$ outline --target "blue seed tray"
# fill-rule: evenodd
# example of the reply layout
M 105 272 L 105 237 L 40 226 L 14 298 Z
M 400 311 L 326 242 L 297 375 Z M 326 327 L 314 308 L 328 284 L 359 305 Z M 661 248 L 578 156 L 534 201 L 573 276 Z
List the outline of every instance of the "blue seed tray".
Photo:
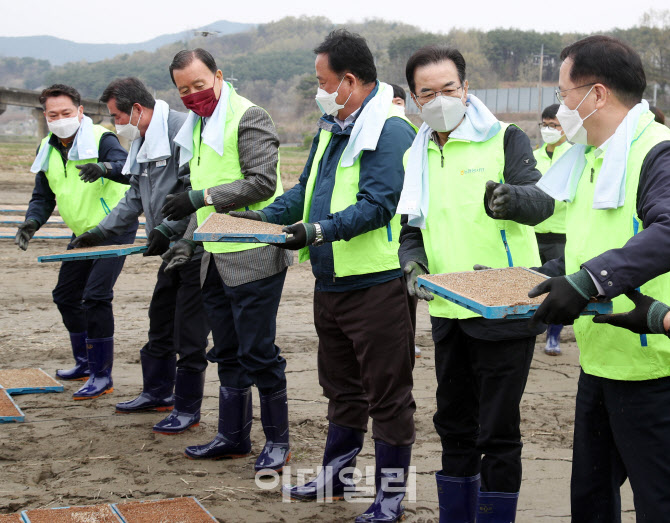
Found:
M 196 497 L 190 496 L 183 497 L 193 499 L 203 512 L 207 516 L 214 522 L 219 522 L 200 502 Z M 127 523 L 132 523 L 132 521 L 126 520 L 117 507 L 124 504 L 113 503 L 111 506 L 122 522 Z M 167 499 L 155 500 L 148 500 L 140 501 L 140 503 L 148 503 L 164 501 L 168 501 L 176 499 L 183 499 L 181 498 L 165 498 Z
M 0 388 L 4 388 L 9 394 L 15 395 L 26 394 L 39 393 L 60 392 L 64 392 L 64 386 L 49 376 L 46 372 L 39 368 L 38 370 L 40 371 L 50 378 L 56 384 L 51 386 L 31 387 L 3 387 L 1 382 L 0 384 Z
M 111 508 L 111 514 L 116 518 L 119 523 L 124 523 L 124 521 L 118 514 L 114 509 L 112 505 L 108 504 L 104 504 Z M 30 510 L 25 510 L 21 512 L 21 516 L 25 523 L 31 523 L 28 513 L 35 509 Z M 85 508 L 88 506 L 69 506 L 65 507 L 55 507 L 47 510 L 60 510 L 74 508 Z M 83 519 L 80 521 L 84 521 Z
M 287 233 L 277 234 L 245 233 L 225 233 L 221 232 L 213 233 L 209 233 L 199 232 L 195 230 L 193 238 L 196 241 L 223 242 L 252 243 L 286 243 Z
M 424 288 L 436 295 L 478 314 L 487 319 L 520 319 L 532 317 L 540 304 L 535 304 L 508 306 L 488 306 L 431 282 L 420 276 L 417 281 L 420 287 Z M 610 314 L 613 309 L 613 304 L 609 301 L 607 302 L 590 302 L 581 314 L 582 315 Z
M 0 386 L 0 395 L 5 395 L 18 411 L 19 415 L 15 416 L 4 416 L 0 415 L 0 423 L 19 422 L 25 422 L 25 415 L 14 401 L 10 395 L 7 390 Z
M 66 261 L 83 260 L 116 257 L 146 252 L 149 246 L 143 245 L 128 245 L 126 246 L 109 246 L 108 248 L 94 251 L 80 252 L 80 249 L 73 249 L 62 253 L 40 256 L 36 259 L 39 263 Z

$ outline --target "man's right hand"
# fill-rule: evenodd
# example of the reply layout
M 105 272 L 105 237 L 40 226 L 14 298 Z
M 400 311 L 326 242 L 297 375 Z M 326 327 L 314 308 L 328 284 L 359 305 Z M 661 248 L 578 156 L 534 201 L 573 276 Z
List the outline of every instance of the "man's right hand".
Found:
M 103 235 L 100 230 L 96 226 L 94 228 L 76 237 L 71 243 L 72 248 L 76 249 L 78 248 L 93 247 L 102 244 L 105 239 Z
M 194 254 L 196 243 L 190 240 L 184 239 L 182 238 L 166 251 L 161 257 L 167 264 L 164 270 L 165 272 L 169 272 L 178 268 L 188 263 Z
M 251 220 L 267 222 L 267 219 L 265 215 L 262 211 L 257 211 L 250 210 L 246 211 L 230 211 L 229 215 L 236 218 L 240 218 L 251 219 Z
M 35 220 L 29 219 L 18 226 L 17 233 L 15 237 L 15 244 L 22 250 L 27 250 L 29 241 L 32 238 L 39 227 L 39 225 Z
M 434 299 L 433 294 L 419 287 L 417 278 L 428 273 L 421 266 L 420 264 L 414 261 L 410 261 L 405 264 L 403 269 L 409 295 L 426 301 L 430 301 Z

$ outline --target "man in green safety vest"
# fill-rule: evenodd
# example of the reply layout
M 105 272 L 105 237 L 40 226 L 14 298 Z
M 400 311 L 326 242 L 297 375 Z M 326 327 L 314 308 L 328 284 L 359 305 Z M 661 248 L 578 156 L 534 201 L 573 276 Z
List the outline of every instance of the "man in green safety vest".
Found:
M 275 342 L 276 316 L 288 267 L 292 262 L 292 254 L 267 244 L 204 242 L 201 275 L 203 299 L 213 336 L 214 346 L 207 354 L 207 359 L 218 364 L 219 382 L 219 431 L 210 443 L 186 447 L 186 455 L 193 459 L 243 458 L 251 452 L 250 432 L 252 420 L 251 385 L 259 389 L 262 424 L 267 441 L 255 464 L 256 471 L 270 469 L 279 472 L 290 459 L 288 413 L 285 370 L 286 362 Z M 168 195 L 161 213 L 170 220 L 178 220 L 193 214 L 183 238 L 164 254 L 168 272 L 187 263 L 195 251 L 192 232 L 213 212 L 263 208 L 283 192 L 279 171 L 279 141 L 275 127 L 267 112 L 241 96 L 225 81 L 211 54 L 202 48 L 177 52 L 170 66 L 170 74 L 184 104 L 191 111 L 174 141 L 180 146 L 180 165 L 190 164 L 192 190 L 176 195 Z M 205 376 L 202 372 L 193 403 L 199 409 Z
M 563 48 L 557 96 L 561 105 L 556 115 L 568 139 L 576 144 L 555 163 L 538 185 L 555 199 L 567 202 L 565 258 L 544 265 L 543 271 L 556 276 L 537 286 L 529 295 L 548 294 L 534 316 L 535 322 L 573 324 L 580 351 L 581 370 L 576 402 L 571 489 L 572 521 L 621 521 L 620 487 L 628 478 L 633 491 L 637 521 L 667 521 L 670 508 L 668 477 L 670 466 L 670 342 L 662 321 L 667 309 L 642 299 L 635 289 L 666 303 L 670 302 L 670 276 L 667 272 L 670 252 L 670 130 L 656 121 L 643 97 L 646 86 L 646 76 L 638 53 L 625 43 L 610 36 L 593 35 Z M 635 315 L 644 310 L 645 321 L 653 327 L 638 334 L 611 326 L 634 306 L 623 294 L 628 293 L 638 306 Z M 614 315 L 595 319 L 577 316 L 594 296 L 613 300 Z
M 417 287 L 417 277 L 428 272 L 442 273 L 472 270 L 477 263 L 493 268 L 540 265 L 533 226 L 553 213 L 553 201 L 534 185 L 542 177 L 536 168 L 529 139 L 518 127 L 500 122 L 477 97 L 468 94 L 465 59 L 458 50 L 443 46 L 427 46 L 415 52 L 406 65 L 407 83 L 424 122 L 406 156 L 405 182 L 398 212 L 408 217 L 401 234 L 399 255 L 410 295 L 429 300 L 435 353 L 437 411 L 432 419 L 442 442 L 442 469 L 436 474 L 441 522 L 514 522 L 521 481 L 520 405 L 534 351 L 535 338 L 545 327 L 530 329 L 527 320 L 490 320 Z
M 70 86 L 56 83 L 42 91 L 40 98 L 50 133 L 42 141 L 31 169 L 36 174 L 35 185 L 24 223 L 20 225 L 15 241 L 23 251 L 34 234 L 46 222 L 57 204 L 60 215 L 74 234 L 69 249 L 76 245 L 76 238 L 95 226 L 108 215 L 126 193 L 129 181 L 121 173 L 127 154 L 114 134 L 104 127 L 95 124 L 85 115 L 79 92 Z M 113 391 L 112 377 L 114 320 L 112 307 L 113 287 L 125 261 L 125 257 L 62 262 L 53 296 L 69 334 L 75 365 L 73 369 L 56 371 L 57 377 L 64 380 L 88 380 L 73 396 L 75 400 L 92 399 Z M 136 218 L 119 234 L 109 236 L 102 245 L 133 244 L 138 225 Z
M 542 115 L 542 122 L 539 124 L 543 145 L 533 152 L 537 162 L 537 169 L 543 174 L 571 147 L 556 116 L 560 104 L 552 104 L 544 109 Z M 554 209 L 554 214 L 534 227 L 540 256 L 540 260 L 543 264 L 550 260 L 563 257 L 566 239 L 565 232 L 565 202 L 556 201 Z M 544 351 L 547 355 L 557 356 L 561 354 L 560 343 L 560 335 L 563 325 L 548 325 L 546 343 Z
M 303 485 L 283 487 L 285 496 L 300 500 L 341 499 L 356 492 L 350 474 L 362 445 L 370 416 L 375 444 L 375 472 L 376 498 L 356 522 L 397 521 L 404 517 L 403 498 L 415 434 L 413 416 L 416 407 L 412 396 L 413 338 L 409 309 L 397 254 L 400 216 L 394 216 L 403 181 L 402 155 L 416 134 L 401 108 L 393 104 L 393 87 L 378 81 L 373 57 L 363 37 L 343 30 L 333 31 L 315 50 L 315 69 L 319 86 L 315 99 L 323 115 L 299 183 L 267 207 L 238 215 L 290 226 L 283 229 L 292 235 L 283 247 L 300 250 L 300 261 L 310 260 L 316 280 L 314 296 L 315 327 L 319 338 L 318 363 L 319 382 L 328 401 L 329 428 L 323 458 L 323 467 L 316 479 Z

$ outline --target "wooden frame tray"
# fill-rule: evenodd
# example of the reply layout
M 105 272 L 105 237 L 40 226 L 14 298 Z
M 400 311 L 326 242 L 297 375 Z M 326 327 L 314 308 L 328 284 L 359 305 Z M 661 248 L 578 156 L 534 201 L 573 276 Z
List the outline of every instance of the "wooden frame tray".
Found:
M 248 219 L 231 217 L 227 214 L 213 213 L 195 230 L 193 238 L 196 241 L 226 242 L 249 243 L 285 243 L 288 235 L 281 231 L 282 226 Z M 273 233 L 272 230 L 278 231 Z
M 112 504 L 112 507 L 122 520 L 126 523 L 135 523 L 139 521 L 144 522 L 149 520 L 144 518 L 151 517 L 154 512 L 154 507 L 168 504 L 177 503 L 187 510 L 192 519 L 186 520 L 186 523 L 206 523 L 212 521 L 216 522 L 218 521 L 195 497 L 189 496 L 178 498 L 170 498 L 159 500 L 133 501 L 125 503 L 118 503 Z M 139 513 L 134 514 L 129 512 L 127 505 L 131 505 L 135 509 L 139 509 Z M 161 521 L 167 521 L 162 518 Z
M 0 405 L 4 405 L 5 408 L 10 407 L 3 415 L 3 409 L 0 409 L 0 423 L 17 422 L 21 422 L 25 421 L 25 415 L 4 388 L 0 387 Z M 16 412 L 10 414 L 11 407 L 13 407 Z
M 478 273 L 482 274 L 491 270 L 495 271 L 508 270 L 511 269 L 493 269 L 478 271 L 470 271 L 422 276 L 418 278 L 418 285 L 436 295 L 489 319 L 520 319 L 532 317 L 544 298 L 537 298 L 535 303 L 530 303 L 510 305 L 487 305 L 477 300 L 445 287 L 431 280 L 436 279 L 447 274 L 453 275 Z M 612 303 L 608 302 L 590 302 L 581 315 L 607 314 L 612 312 L 613 308 Z M 512 268 L 525 270 L 544 279 L 548 279 L 548 276 L 542 274 L 523 267 Z
M 149 246 L 143 244 L 130 244 L 128 245 L 114 245 L 90 247 L 77 249 L 71 249 L 64 252 L 41 256 L 36 259 L 39 263 L 53 262 L 98 259 L 124 256 L 146 252 Z
M 4 388 L 8 393 L 13 395 L 35 393 L 58 392 L 63 392 L 65 387 L 40 368 L 24 368 L 22 369 L 0 369 L 0 387 Z M 29 381 L 33 380 L 33 386 L 19 386 L 17 381 Z

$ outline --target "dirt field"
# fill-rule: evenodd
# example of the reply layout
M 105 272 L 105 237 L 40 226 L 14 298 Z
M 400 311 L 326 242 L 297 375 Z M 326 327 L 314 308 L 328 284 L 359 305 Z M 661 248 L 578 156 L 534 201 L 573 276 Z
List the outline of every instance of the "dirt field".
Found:
M 255 486 L 253 464 L 263 442 L 256 391 L 254 397 L 253 456 L 230 461 L 191 461 L 183 455 L 184 446 L 208 442 L 216 431 L 218 410 L 217 375 L 215 367 L 208 368 L 201 426 L 175 437 L 152 434 L 151 427 L 163 414 L 114 415 L 114 403 L 136 396 L 142 386 L 138 352 L 146 340 L 148 305 L 159 264 L 157 259 L 129 256 L 115 289 L 115 334 L 114 393 L 95 400 L 74 402 L 70 396 L 82 382 L 65 383 L 65 393 L 15 396 L 26 417 L 26 423 L 0 425 L 0 514 L 26 509 L 195 495 L 220 522 L 321 521 L 350 521 L 367 507 L 367 503 L 283 503 L 278 487 L 267 491 Z M 539 341 L 522 407 L 524 473 L 517 522 L 569 521 L 569 482 L 571 462 L 572 422 L 578 372 L 578 356 L 575 341 L 564 343 L 564 355 L 557 358 L 544 355 Z M 38 264 L 35 257 L 65 248 L 66 240 L 32 241 L 27 252 L 18 251 L 11 240 L 0 240 L 0 368 L 39 367 L 50 373 L 72 365 L 67 334 L 51 298 L 59 264 Z M 290 483 L 296 483 L 295 469 L 319 466 L 327 429 L 326 404 L 317 381 L 316 360 L 317 341 L 312 319 L 313 278 L 308 264 L 290 267 L 278 316 L 278 343 L 286 357 L 293 459 Z M 409 522 L 438 522 L 437 496 L 433 474 L 440 466 L 440 444 L 432 424 L 435 383 L 433 367 L 434 355 L 426 305 L 420 304 L 417 342 L 423 353 L 415 368 L 417 442 L 413 450 L 413 464 L 416 468 L 416 501 L 405 503 Z M 27 173 L 34 147 L 0 147 L 0 204 L 28 203 L 33 177 Z M 282 155 L 285 186 L 295 182 L 302 158 L 300 152 Z M 358 462 L 360 468 L 374 465 L 374 447 L 369 437 Z M 623 499 L 624 521 L 634 521 L 632 495 L 626 485 Z

